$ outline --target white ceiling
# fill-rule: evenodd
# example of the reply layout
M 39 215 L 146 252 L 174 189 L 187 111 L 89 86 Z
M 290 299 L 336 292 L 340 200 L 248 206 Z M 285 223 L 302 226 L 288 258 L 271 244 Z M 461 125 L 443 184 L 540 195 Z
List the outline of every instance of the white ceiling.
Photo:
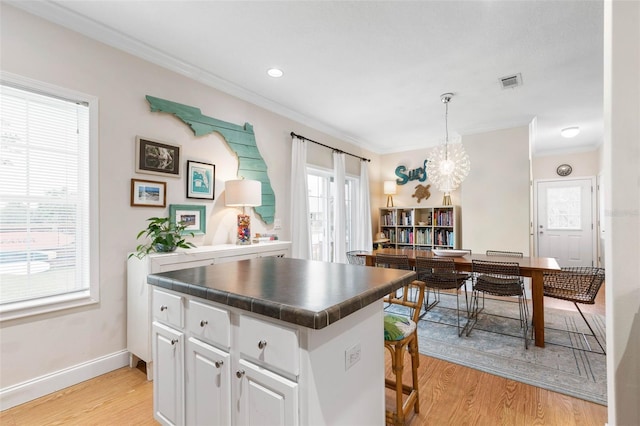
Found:
M 492 1 L 98 1 L 10 2 L 21 8 L 318 129 L 378 153 L 405 151 L 434 145 L 444 139 L 444 107 L 439 96 L 447 91 L 455 94 L 449 106 L 449 132 L 453 136 L 527 125 L 537 116 L 536 156 L 595 149 L 603 139 L 603 1 Z M 501 89 L 499 78 L 520 73 L 524 84 L 514 89 Z M 581 133 L 573 139 L 560 138 L 560 129 L 580 125 Z M 284 78 L 272 79 L 265 71 L 274 65 L 284 70 Z

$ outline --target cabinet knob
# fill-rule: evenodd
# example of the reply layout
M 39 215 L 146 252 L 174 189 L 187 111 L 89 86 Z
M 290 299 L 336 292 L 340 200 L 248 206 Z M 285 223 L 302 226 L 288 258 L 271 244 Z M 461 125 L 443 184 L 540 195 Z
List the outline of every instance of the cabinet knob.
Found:
M 264 349 L 266 347 L 267 343 L 267 341 L 265 340 L 261 340 L 260 342 L 259 340 L 258 347 L 260 349 Z
M 245 375 L 245 371 L 244 370 L 240 370 L 236 372 L 236 377 L 240 379 Z
M 206 320 L 201 320 L 200 322 L 200 326 L 203 327 L 208 324 L 208 321 Z
M 172 339 L 171 342 L 172 345 L 176 345 L 174 344 L 178 343 L 178 339 Z
M 222 364 L 223 366 L 223 361 L 215 361 L 215 363 L 214 364 L 216 368 L 221 368 Z
M 168 308 L 169 307 L 165 305 L 161 305 L 160 308 L 160 310 L 161 312 L 167 310 Z

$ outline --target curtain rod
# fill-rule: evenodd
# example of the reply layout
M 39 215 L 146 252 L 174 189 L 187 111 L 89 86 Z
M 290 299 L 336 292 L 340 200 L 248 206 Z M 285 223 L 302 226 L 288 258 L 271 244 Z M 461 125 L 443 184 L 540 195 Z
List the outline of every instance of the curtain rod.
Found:
M 370 162 L 372 160 L 357 155 L 346 152 L 341 150 L 310 139 L 292 132 L 289 134 L 293 137 L 296 137 L 322 146 L 331 149 L 340 153 L 343 153 L 360 159 L 364 161 Z

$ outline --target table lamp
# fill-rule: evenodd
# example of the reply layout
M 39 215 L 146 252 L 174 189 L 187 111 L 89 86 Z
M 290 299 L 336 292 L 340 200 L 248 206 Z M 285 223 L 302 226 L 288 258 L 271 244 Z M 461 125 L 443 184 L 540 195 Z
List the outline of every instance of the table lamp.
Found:
M 394 207 L 392 195 L 396 195 L 396 181 L 391 180 L 393 181 L 384 181 L 383 193 L 388 196 L 387 197 L 387 207 Z
M 247 206 L 253 207 L 261 205 L 261 181 L 239 179 L 241 180 L 231 180 L 225 182 L 225 205 L 231 207 L 243 207 L 242 213 L 237 215 L 237 221 L 236 244 L 242 245 L 251 244 L 250 215 L 247 215 L 245 210 Z

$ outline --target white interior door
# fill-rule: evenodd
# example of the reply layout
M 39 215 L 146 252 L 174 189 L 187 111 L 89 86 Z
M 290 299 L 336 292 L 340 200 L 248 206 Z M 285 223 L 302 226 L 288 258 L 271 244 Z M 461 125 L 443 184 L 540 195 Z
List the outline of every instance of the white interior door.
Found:
M 537 182 L 537 218 L 536 229 L 538 256 L 543 257 L 555 257 L 561 267 L 570 266 L 594 266 L 595 245 L 594 214 L 595 209 L 593 189 L 594 185 L 594 178 L 583 178 L 581 179 L 567 179 Z

